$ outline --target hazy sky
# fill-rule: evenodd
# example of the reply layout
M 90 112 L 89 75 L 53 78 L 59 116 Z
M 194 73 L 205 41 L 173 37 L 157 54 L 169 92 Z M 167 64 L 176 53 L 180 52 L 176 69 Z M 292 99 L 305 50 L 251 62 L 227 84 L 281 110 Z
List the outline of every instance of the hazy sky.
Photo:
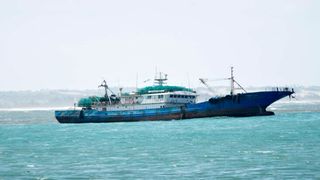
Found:
M 234 65 L 237 80 L 244 86 L 283 85 L 320 85 L 320 1 L 296 0 L 273 0 L 258 1 L 235 0 L 231 1 L 225 0 L 213 1 L 190 0 L 132 1 L 80 0 L 48 1 L 0 0 L 0 90 L 75 89 L 94 89 L 104 77 L 111 86 L 135 86 L 137 73 L 139 86 L 143 86 L 142 81 L 154 77 L 156 66 L 159 71 L 167 72 L 171 84 L 187 85 L 189 75 L 191 86 L 200 86 L 197 80 L 199 77 L 218 78 L 229 76 L 229 67 Z

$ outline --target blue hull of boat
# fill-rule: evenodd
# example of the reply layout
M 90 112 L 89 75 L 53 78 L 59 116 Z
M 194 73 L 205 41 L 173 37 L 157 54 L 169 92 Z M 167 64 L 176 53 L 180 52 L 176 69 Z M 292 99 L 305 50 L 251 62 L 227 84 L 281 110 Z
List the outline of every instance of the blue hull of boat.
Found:
M 263 91 L 261 92 L 257 92 L 232 95 L 234 96 L 228 95 L 224 97 L 216 98 L 212 98 L 204 102 L 193 104 L 186 104 L 186 106 L 151 109 L 136 110 L 116 111 L 101 111 L 93 109 L 79 110 L 67 110 L 55 111 L 55 118 L 61 123 L 95 123 L 118 122 L 148 121 L 157 120 L 173 120 L 197 118 L 219 116 L 250 116 L 269 115 L 273 115 L 274 113 L 266 110 L 267 107 L 274 102 L 284 97 L 289 96 L 295 92 L 291 91 Z

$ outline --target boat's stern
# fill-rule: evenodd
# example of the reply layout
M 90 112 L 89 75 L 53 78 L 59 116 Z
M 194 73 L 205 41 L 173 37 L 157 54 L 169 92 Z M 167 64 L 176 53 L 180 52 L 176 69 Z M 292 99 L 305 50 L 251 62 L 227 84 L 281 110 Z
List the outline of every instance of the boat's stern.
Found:
M 78 123 L 82 121 L 80 121 L 83 117 L 83 111 L 81 110 L 56 110 L 55 113 L 55 117 L 58 121 L 60 123 Z

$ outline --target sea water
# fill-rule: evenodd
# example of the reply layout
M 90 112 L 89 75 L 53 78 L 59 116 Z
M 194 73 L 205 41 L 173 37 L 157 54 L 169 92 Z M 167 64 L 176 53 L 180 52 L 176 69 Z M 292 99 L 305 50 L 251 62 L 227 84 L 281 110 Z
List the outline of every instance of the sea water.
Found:
M 278 111 L 275 116 L 248 117 L 240 118 L 222 117 L 206 118 L 178 121 L 179 120 L 168 121 L 121 123 L 83 124 L 60 124 L 54 119 L 52 110 L 46 111 L 0 111 L 0 179 L 218 179 L 222 178 L 231 179 L 320 179 L 320 111 L 306 112 L 302 111 L 296 112 Z

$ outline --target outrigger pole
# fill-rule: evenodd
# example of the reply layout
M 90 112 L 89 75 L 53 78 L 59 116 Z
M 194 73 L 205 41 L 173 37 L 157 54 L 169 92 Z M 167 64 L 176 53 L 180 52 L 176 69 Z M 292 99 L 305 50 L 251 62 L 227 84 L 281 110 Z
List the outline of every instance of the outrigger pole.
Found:
M 231 68 L 231 76 L 230 78 L 216 79 L 211 79 L 211 80 L 209 79 L 199 78 L 200 82 L 206 86 L 211 92 L 215 92 L 214 91 L 207 83 L 209 81 L 217 81 L 226 80 L 230 80 L 230 95 L 234 95 L 236 89 L 240 89 L 244 91 L 244 92 L 248 92 L 234 79 L 233 68 L 232 66 Z M 235 84 L 239 87 L 240 88 L 235 88 Z

